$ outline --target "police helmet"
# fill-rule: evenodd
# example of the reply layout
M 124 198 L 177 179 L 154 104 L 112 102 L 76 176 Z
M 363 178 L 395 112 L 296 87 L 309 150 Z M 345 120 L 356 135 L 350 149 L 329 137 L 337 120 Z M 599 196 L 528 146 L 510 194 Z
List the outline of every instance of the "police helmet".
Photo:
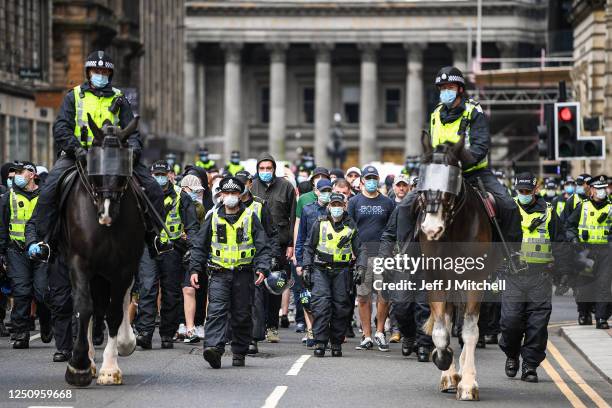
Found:
M 284 290 L 289 287 L 289 279 L 287 278 L 287 274 L 283 271 L 272 271 L 269 275 L 264 281 L 264 285 L 269 292 L 274 295 L 281 295 Z
M 439 86 L 450 83 L 453 83 L 465 88 L 465 80 L 462 72 L 458 68 L 450 66 L 447 66 L 440 69 L 435 79 L 435 85 Z
M 111 80 L 113 75 L 114 69 L 114 64 L 109 54 L 101 50 L 92 52 L 86 59 L 85 66 L 86 75 L 88 78 L 88 70 L 92 68 L 101 68 L 110 69 L 111 73 L 109 76 L 109 83 Z
M 305 289 L 303 289 L 299 294 L 299 301 L 302 306 L 304 310 L 310 312 L 311 308 L 311 294 L 309 290 Z

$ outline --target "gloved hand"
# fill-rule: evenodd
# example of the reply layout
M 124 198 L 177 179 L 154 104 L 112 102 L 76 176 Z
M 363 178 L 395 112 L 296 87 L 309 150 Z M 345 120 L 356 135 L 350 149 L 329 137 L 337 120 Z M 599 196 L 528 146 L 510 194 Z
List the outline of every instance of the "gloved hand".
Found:
M 561 296 L 565 294 L 569 291 L 569 278 L 567 274 L 563 274 L 560 278 L 559 284 L 557 286 L 555 291 L 555 295 L 557 295 Z
M 354 270 L 353 275 L 353 283 L 356 285 L 360 285 L 362 282 L 365 275 L 365 267 L 361 266 L 359 266 Z
M 304 287 L 310 290 L 312 286 L 311 279 L 312 278 L 311 273 L 311 266 L 304 266 L 302 269 L 302 280 Z
M 80 147 L 78 147 L 75 151 L 75 158 L 77 162 L 79 162 L 85 167 L 87 160 L 87 152 L 84 148 Z

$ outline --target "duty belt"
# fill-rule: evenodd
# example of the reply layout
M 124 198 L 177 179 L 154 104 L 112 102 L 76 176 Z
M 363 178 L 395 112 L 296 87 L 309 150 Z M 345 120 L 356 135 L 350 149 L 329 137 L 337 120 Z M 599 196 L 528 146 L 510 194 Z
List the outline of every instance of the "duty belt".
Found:
M 252 265 L 239 265 L 235 267 L 231 268 L 227 268 L 214 264 L 209 264 L 211 263 L 207 264 L 207 270 L 210 272 L 235 272 L 250 271 L 253 269 Z

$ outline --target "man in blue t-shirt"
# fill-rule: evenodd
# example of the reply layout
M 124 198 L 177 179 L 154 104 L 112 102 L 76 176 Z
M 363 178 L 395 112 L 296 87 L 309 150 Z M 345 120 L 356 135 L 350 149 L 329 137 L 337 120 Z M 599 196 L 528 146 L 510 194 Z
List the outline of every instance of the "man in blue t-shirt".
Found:
M 360 241 L 366 245 L 369 260 L 377 256 L 380 238 L 395 205 L 393 201 L 378 191 L 379 179 L 379 174 L 375 166 L 367 166 L 362 170 L 361 183 L 361 192 L 350 199 L 348 206 L 348 214 L 356 223 Z M 371 262 L 368 262 L 368 267 L 361 284 L 357 286 L 357 295 L 360 319 L 362 324 L 363 335 L 361 343 L 357 346 L 357 350 L 367 350 L 373 348 L 373 342 L 371 332 L 372 297 L 374 277 Z M 384 332 L 384 326 L 389 310 L 389 302 L 383 298 L 383 293 L 377 292 L 377 325 L 374 339 L 380 351 L 388 351 L 389 347 Z M 382 280 L 382 277 L 377 277 L 377 280 Z

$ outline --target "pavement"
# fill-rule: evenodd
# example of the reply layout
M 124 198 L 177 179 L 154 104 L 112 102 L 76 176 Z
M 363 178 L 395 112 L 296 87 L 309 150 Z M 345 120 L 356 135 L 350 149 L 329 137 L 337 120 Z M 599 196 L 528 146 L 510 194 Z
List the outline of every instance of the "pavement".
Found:
M 418 363 L 414 355 L 402 358 L 399 344 L 392 344 L 388 353 L 354 350 L 359 339 L 351 339 L 344 347 L 344 358 L 316 358 L 300 342 L 301 334 L 294 333 L 292 324 L 291 329 L 280 329 L 281 342 L 277 344 L 260 343 L 260 355 L 247 358 L 246 368 L 231 368 L 231 355 L 223 356 L 222 370 L 211 369 L 202 357 L 202 345 L 176 344 L 173 350 L 160 350 L 159 335 L 154 336 L 154 350 L 137 350 L 130 357 L 119 357 L 119 364 L 123 372 L 124 384 L 120 386 L 99 386 L 94 384 L 87 388 L 73 388 L 64 382 L 65 363 L 52 363 L 53 344 L 42 344 L 39 339 L 32 340 L 29 350 L 13 350 L 6 338 L 0 338 L 0 408 L 41 406 L 82 407 L 210 407 L 289 407 L 293 408 L 332 407 L 384 407 L 399 406 L 412 407 L 451 406 L 457 404 L 454 394 L 445 394 L 438 391 L 440 373 L 432 363 Z M 532 384 L 504 376 L 505 357 L 496 344 L 477 350 L 476 357 L 480 395 L 479 407 L 608 407 L 612 398 L 612 386 L 566 338 L 561 329 L 575 324 L 575 305 L 570 297 L 555 298 L 549 333 L 548 357 L 538 370 L 540 383 Z M 64 391 L 64 398 L 44 399 L 32 397 L 36 390 Z M 96 359 L 99 368 L 103 348 L 98 346 Z M 19 390 L 24 390 L 26 398 L 15 398 Z M 458 350 L 457 338 L 452 338 L 453 349 Z M 591 335 L 599 331 L 591 328 Z
M 597 371 L 608 381 L 612 384 L 612 329 L 606 330 L 597 330 L 592 326 L 584 326 L 574 325 L 572 326 L 565 326 L 560 328 L 562 336 L 575 348 L 579 351 L 582 356 L 591 364 L 593 368 Z

